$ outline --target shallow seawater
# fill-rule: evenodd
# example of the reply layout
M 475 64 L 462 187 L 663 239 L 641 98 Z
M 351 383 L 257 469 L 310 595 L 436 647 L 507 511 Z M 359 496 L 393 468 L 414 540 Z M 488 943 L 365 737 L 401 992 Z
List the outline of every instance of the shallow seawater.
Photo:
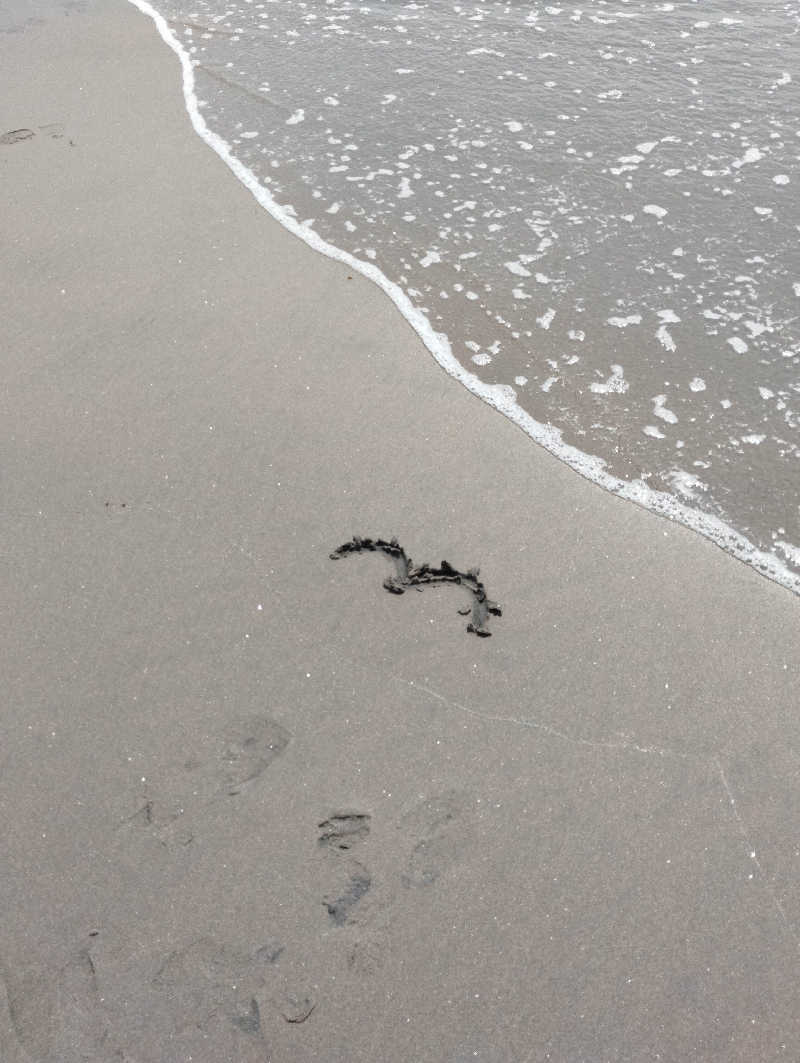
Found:
M 202 117 L 280 202 L 332 244 L 378 266 L 449 339 L 457 359 L 487 383 L 511 386 L 524 410 L 561 430 L 565 441 L 604 459 L 614 476 L 643 482 L 723 521 L 800 574 L 800 0 L 675 0 L 589 0 L 585 3 L 299 0 L 159 0 L 157 5 L 194 61 Z

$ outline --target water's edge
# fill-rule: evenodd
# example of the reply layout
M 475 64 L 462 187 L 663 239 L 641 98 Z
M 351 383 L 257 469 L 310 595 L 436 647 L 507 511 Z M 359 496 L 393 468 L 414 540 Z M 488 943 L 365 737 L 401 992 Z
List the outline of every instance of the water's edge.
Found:
M 374 264 L 363 261 L 325 241 L 309 227 L 301 224 L 277 203 L 251 170 L 233 155 L 227 142 L 209 128 L 201 114 L 196 94 L 193 62 L 161 14 L 145 0 L 127 0 L 138 10 L 152 19 L 162 39 L 177 55 L 181 65 L 184 100 L 194 130 L 228 167 L 267 212 L 286 229 L 316 251 L 345 264 L 373 282 L 384 291 L 411 326 L 440 366 L 474 394 L 506 416 L 542 447 L 587 479 L 615 495 L 697 532 L 731 555 L 795 594 L 800 595 L 800 576 L 785 565 L 775 555 L 759 549 L 735 529 L 718 518 L 689 507 L 667 492 L 656 491 L 641 480 L 628 482 L 609 474 L 602 460 L 564 442 L 560 429 L 537 421 L 518 405 L 514 389 L 507 386 L 486 384 L 463 367 L 454 356 L 447 336 L 434 330 L 428 318 L 414 306 L 400 287 L 391 281 Z

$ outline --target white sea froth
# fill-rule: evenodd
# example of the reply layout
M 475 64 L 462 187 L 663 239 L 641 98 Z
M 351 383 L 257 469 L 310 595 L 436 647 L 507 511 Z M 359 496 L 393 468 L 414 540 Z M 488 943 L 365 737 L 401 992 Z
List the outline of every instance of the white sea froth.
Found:
M 603 382 L 592 381 L 589 386 L 591 391 L 598 394 L 613 394 L 611 393 L 623 394 L 629 390 L 629 384 L 624 378 L 624 371 L 621 365 L 615 364 L 611 366 L 611 375 Z
M 666 325 L 661 325 L 656 333 L 656 337 L 664 348 L 669 351 L 674 352 L 677 348 L 672 336 L 666 327 Z
M 653 396 L 653 413 L 666 422 L 671 424 L 675 424 L 679 421 L 677 415 L 666 407 L 666 395 L 662 395 Z
M 608 324 L 618 328 L 625 328 L 631 325 L 641 324 L 642 318 L 641 314 L 633 314 L 625 317 L 617 316 L 612 316 L 607 319 Z

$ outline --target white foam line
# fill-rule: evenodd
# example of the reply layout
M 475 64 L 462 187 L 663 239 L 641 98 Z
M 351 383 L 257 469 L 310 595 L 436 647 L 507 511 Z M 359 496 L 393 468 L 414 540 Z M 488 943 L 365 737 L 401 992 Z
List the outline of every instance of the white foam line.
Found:
M 182 69 L 185 104 L 195 131 L 217 154 L 274 219 L 316 251 L 344 263 L 378 285 L 389 297 L 442 368 L 476 395 L 510 419 L 535 441 L 583 476 L 616 495 L 698 532 L 740 560 L 754 567 L 764 576 L 800 595 L 800 577 L 774 555 L 759 549 L 744 536 L 720 519 L 687 506 L 668 493 L 654 490 L 641 481 L 624 481 L 607 472 L 603 460 L 564 442 L 559 429 L 536 421 L 517 404 L 514 388 L 487 384 L 465 369 L 454 357 L 447 336 L 435 331 L 426 316 L 412 304 L 407 295 L 374 265 L 360 260 L 327 242 L 311 229 L 301 224 L 279 205 L 250 169 L 233 155 L 227 142 L 209 128 L 200 112 L 196 94 L 193 61 L 169 27 L 167 21 L 145 0 L 128 0 L 132 5 L 151 18 L 164 41 L 178 56 Z

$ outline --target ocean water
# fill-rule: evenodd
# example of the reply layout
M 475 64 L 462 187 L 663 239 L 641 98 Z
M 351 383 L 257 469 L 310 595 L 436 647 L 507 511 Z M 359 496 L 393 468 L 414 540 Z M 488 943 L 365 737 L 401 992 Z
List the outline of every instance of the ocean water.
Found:
M 588 0 L 584 3 L 296 0 L 155 0 L 191 69 L 196 124 L 217 135 L 284 216 L 384 277 L 407 297 L 411 322 L 425 319 L 463 369 L 462 375 L 551 449 L 607 488 L 687 522 L 796 592 L 800 586 L 800 0 Z

